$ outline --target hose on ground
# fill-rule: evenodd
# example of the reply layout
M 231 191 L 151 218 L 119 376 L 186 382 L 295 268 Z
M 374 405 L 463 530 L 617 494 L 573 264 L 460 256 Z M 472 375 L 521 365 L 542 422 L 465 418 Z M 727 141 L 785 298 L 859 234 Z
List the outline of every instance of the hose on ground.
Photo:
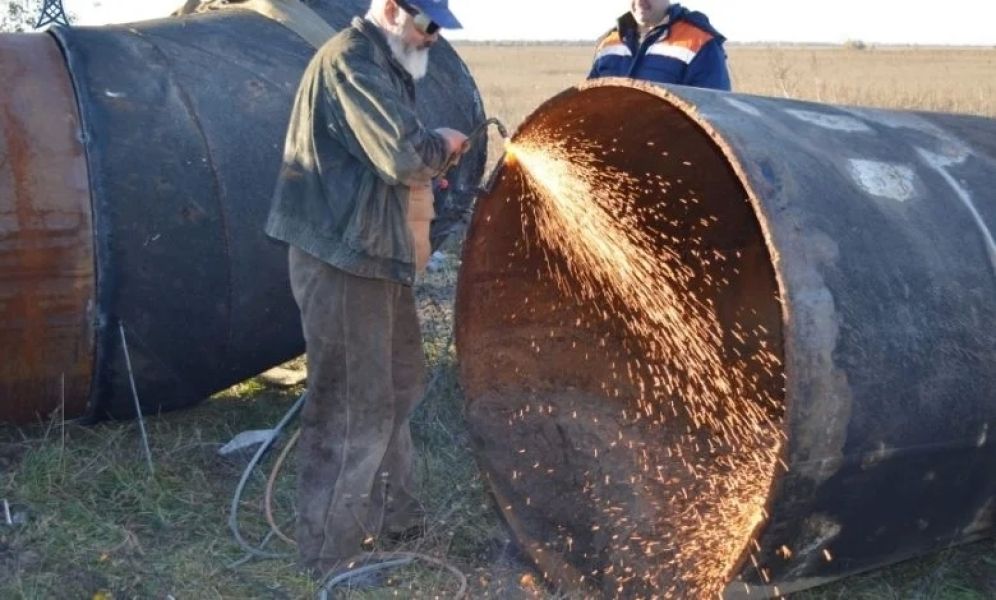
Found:
M 237 486 L 231 502 L 228 524 L 233 536 L 240 547 L 250 555 L 261 558 L 284 558 L 292 555 L 287 552 L 271 552 L 262 550 L 249 544 L 243 537 L 240 531 L 238 516 L 239 506 L 248 481 L 256 467 L 266 452 L 273 444 L 287 424 L 298 414 L 306 399 L 308 393 L 304 392 L 278 423 L 269 439 L 261 444 L 259 448 L 245 469 Z
M 286 459 L 298 441 L 302 430 L 298 428 L 280 453 L 270 473 L 265 490 L 264 499 L 264 511 L 266 519 L 273 533 L 278 537 L 293 546 L 297 545 L 296 541 L 292 538 L 284 533 L 277 523 L 274 517 L 272 501 L 276 481 Z
M 467 588 L 467 578 L 458 568 L 447 562 L 424 554 L 411 552 L 392 552 L 390 553 L 371 553 L 358 556 L 356 560 L 361 560 L 365 562 L 378 561 L 372 564 L 368 564 L 332 575 L 322 586 L 319 596 L 319 600 L 328 600 L 330 593 L 335 587 L 356 577 L 369 574 L 381 570 L 406 565 L 416 561 L 421 561 L 448 570 L 459 582 L 460 586 L 454 596 L 454 600 L 461 600 L 465 596 Z

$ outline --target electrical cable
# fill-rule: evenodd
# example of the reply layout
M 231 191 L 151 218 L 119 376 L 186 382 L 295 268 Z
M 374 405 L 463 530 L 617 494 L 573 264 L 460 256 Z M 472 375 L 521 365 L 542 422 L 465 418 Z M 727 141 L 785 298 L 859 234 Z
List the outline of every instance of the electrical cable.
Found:
M 270 552 L 261 550 L 249 544 L 243 537 L 239 529 L 238 515 L 239 505 L 247 483 L 253 472 L 265 453 L 272 445 L 283 429 L 298 414 L 306 399 L 308 392 L 304 392 L 295 403 L 282 418 L 274 429 L 272 435 L 266 442 L 262 443 L 243 473 L 234 493 L 231 503 L 229 519 L 229 527 L 236 541 L 243 550 L 254 556 L 262 558 L 283 558 L 293 555 L 288 552 Z
M 264 511 L 266 519 L 271 529 L 272 533 L 289 544 L 295 546 L 297 545 L 296 541 L 282 531 L 276 522 L 273 513 L 272 499 L 276 481 L 284 463 L 290 452 L 299 440 L 301 433 L 300 427 L 295 432 L 291 438 L 284 447 L 278 457 L 274 465 L 268 478 L 264 496 Z
M 467 578 L 458 568 L 447 562 L 424 554 L 412 552 L 393 552 L 389 553 L 372 553 L 359 556 L 366 561 L 373 560 L 381 561 L 374 564 L 369 564 L 334 575 L 327 582 L 323 584 L 319 596 L 320 600 L 327 600 L 332 589 L 341 584 L 355 577 L 394 567 L 407 565 L 417 560 L 425 562 L 447 570 L 459 581 L 460 586 L 454 596 L 454 600 L 461 600 L 465 595 L 467 588 Z

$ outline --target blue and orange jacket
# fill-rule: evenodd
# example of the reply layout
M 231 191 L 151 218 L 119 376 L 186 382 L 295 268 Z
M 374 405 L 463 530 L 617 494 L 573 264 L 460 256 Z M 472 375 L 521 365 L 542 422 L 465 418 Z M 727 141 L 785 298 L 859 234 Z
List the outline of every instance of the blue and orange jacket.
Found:
M 651 30 L 641 43 L 638 25 L 630 12 L 619 18 L 617 27 L 600 39 L 589 79 L 604 77 L 626 77 L 666 84 L 676 84 L 730 91 L 731 85 L 723 44 L 726 38 L 713 28 L 704 14 L 687 10 L 680 5 L 674 4 L 661 24 Z

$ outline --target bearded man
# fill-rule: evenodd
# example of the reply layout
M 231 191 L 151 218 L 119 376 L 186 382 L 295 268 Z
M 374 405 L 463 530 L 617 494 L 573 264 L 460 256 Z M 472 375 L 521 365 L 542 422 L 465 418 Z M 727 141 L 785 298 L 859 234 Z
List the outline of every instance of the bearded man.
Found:
M 593 65 L 589 75 L 590 79 L 605 77 L 626 77 L 659 83 L 684 85 L 730 91 L 731 85 L 723 44 L 726 39 L 710 25 L 709 18 L 699 12 L 693 12 L 667 0 L 630 0 L 630 11 L 618 19 L 617 25 L 599 40 Z
M 301 563 L 319 577 L 336 568 L 382 534 L 403 533 L 419 523 L 421 508 L 413 494 L 413 451 L 409 419 L 424 390 L 424 359 L 412 286 L 429 255 L 429 224 L 433 216 L 431 182 L 462 149 L 467 136 L 453 129 L 426 130 L 415 113 L 415 81 L 427 73 L 430 46 L 439 39 L 439 29 L 461 27 L 445 0 L 374 0 L 365 19 L 358 18 L 319 49 L 304 74 L 298 90 L 285 143 L 284 157 L 266 227 L 267 234 L 289 244 L 290 284 L 301 314 L 308 364 L 308 387 L 298 451 L 298 507 L 297 541 Z

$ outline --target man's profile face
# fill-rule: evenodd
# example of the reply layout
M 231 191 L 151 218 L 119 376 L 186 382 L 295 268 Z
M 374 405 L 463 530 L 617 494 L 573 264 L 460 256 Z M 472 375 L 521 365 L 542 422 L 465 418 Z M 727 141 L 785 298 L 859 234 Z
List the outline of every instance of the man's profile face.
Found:
M 439 33 L 427 34 L 421 31 L 416 27 L 414 18 L 395 4 L 394 16 L 396 25 L 400 25 L 400 35 L 402 41 L 407 48 L 414 50 L 426 50 L 439 39 Z
M 385 21 L 386 19 L 385 31 L 388 43 L 394 56 L 403 67 L 417 80 L 421 79 L 427 72 L 430 46 L 438 40 L 439 36 L 438 32 L 431 34 L 426 34 L 415 25 L 415 19 L 395 3 L 391 2 L 386 5 Z
M 655 25 L 663 19 L 669 8 L 670 4 L 670 0 L 631 0 L 631 13 L 638 24 L 643 27 L 647 27 Z
M 408 17 L 406 21 L 403 33 L 403 37 L 406 45 L 419 50 L 426 50 L 434 43 L 438 40 L 438 33 L 431 34 L 426 34 L 420 31 L 414 24 L 414 19 Z

